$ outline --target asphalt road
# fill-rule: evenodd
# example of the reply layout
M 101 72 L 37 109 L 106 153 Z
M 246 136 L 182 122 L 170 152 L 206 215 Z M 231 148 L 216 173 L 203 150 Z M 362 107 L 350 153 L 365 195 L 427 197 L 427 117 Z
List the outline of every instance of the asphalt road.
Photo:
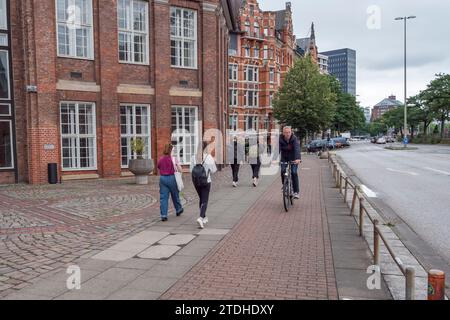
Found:
M 450 265 L 450 146 L 430 146 L 420 145 L 416 151 L 393 151 L 384 149 L 384 146 L 358 142 L 353 144 L 350 148 L 343 150 L 338 153 L 362 183 L 374 193 L 377 201 L 381 200 L 394 210 L 397 215 L 416 233 L 440 255 Z

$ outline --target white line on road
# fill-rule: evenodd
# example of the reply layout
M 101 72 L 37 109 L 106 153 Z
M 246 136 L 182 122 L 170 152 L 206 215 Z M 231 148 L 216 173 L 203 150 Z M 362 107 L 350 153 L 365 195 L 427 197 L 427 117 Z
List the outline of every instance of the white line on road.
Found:
M 448 172 L 444 171 L 431 168 L 427 167 L 423 168 L 425 169 L 439 173 L 446 175 L 449 175 L 450 177 L 450 172 Z
M 419 174 L 414 172 L 404 171 L 394 169 L 390 168 L 386 168 L 388 171 L 400 173 L 407 174 L 414 176 L 418 176 Z
M 370 189 L 364 185 L 362 185 L 360 186 L 363 192 L 370 198 L 376 198 L 377 196 L 377 194 Z

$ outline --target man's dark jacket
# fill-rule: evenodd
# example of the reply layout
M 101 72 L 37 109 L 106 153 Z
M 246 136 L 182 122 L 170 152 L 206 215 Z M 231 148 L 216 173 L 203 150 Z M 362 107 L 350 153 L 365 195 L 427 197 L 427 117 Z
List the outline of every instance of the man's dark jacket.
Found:
M 299 160 L 301 159 L 300 144 L 298 138 L 294 135 L 292 134 L 289 141 L 286 141 L 284 136 L 282 134 L 280 137 L 279 141 L 279 145 L 281 156 L 281 162 L 285 162 Z

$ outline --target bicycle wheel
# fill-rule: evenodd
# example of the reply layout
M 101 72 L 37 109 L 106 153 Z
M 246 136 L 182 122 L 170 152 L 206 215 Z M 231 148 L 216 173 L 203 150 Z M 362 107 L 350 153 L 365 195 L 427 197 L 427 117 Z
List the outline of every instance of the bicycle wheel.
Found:
M 283 203 L 285 211 L 287 212 L 289 211 L 290 201 L 290 194 L 288 178 L 287 180 L 286 178 L 283 187 Z

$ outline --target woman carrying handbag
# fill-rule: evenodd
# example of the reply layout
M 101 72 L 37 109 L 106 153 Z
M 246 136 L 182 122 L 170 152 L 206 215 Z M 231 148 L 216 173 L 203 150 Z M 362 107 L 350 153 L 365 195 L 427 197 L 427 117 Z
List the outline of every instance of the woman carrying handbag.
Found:
M 180 173 L 180 166 L 175 163 L 174 162 L 171 155 L 173 148 L 172 144 L 167 144 L 164 148 L 164 154 L 158 162 L 158 168 L 160 172 L 160 213 L 162 221 L 167 221 L 168 217 L 168 206 L 169 196 L 171 196 L 176 212 L 177 216 L 181 215 L 184 211 L 180 200 L 178 187 L 175 175 L 176 166 Z

